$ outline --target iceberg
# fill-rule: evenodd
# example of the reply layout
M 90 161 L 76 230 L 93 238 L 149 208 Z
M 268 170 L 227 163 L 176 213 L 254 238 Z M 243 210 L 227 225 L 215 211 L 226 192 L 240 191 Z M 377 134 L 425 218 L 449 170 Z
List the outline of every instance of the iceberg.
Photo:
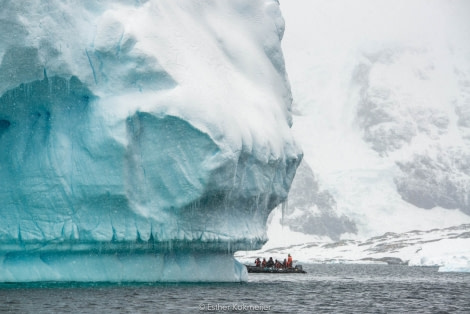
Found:
M 445 239 L 427 244 L 411 258 L 409 264 L 412 266 L 439 266 L 439 272 L 470 272 L 470 238 L 451 238 L 449 239 Z
M 157 0 L 137 1 L 54 1 L 32 3 L 4 2 L 0 17 L 0 90 L 0 282 L 63 281 L 246 281 L 246 269 L 231 256 L 234 251 L 260 248 L 266 241 L 266 220 L 271 210 L 286 199 L 302 153 L 291 132 L 291 94 L 281 47 L 284 23 L 277 0 L 222 0 L 215 2 Z

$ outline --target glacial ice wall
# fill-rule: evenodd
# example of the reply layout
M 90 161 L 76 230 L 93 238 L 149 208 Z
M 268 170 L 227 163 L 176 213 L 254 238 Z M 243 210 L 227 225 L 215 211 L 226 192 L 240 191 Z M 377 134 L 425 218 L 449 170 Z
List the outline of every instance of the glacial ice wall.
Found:
M 0 117 L 0 230 L 1 280 L 91 280 L 93 272 L 70 275 L 64 265 L 59 272 L 52 266 L 69 253 L 69 265 L 92 258 L 86 252 L 111 256 L 117 252 L 131 258 L 144 253 L 165 262 L 178 251 L 183 256 L 192 252 L 230 253 L 235 250 L 259 248 L 266 240 L 265 225 L 269 212 L 286 197 L 302 154 L 291 133 L 291 96 L 280 45 L 285 26 L 276 0 L 169 1 L 72 1 L 0 2 Z M 34 277 L 28 277 L 10 261 L 18 259 L 37 270 Z M 244 277 L 242 268 L 225 263 L 231 273 L 220 280 L 231 280 Z M 204 275 L 167 277 L 160 274 L 152 277 L 161 280 L 204 280 Z M 142 280 L 129 273 L 109 280 Z M 170 266 L 162 264 L 160 272 Z

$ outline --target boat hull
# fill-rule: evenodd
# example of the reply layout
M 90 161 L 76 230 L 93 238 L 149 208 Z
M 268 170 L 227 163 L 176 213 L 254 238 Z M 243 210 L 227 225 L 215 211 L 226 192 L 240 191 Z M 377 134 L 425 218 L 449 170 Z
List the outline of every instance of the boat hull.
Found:
M 280 274 L 301 273 L 305 273 L 307 272 L 303 270 L 301 265 L 297 265 L 296 267 L 292 268 L 275 268 L 259 267 L 255 266 L 245 265 L 247 268 L 248 273 L 273 273 Z

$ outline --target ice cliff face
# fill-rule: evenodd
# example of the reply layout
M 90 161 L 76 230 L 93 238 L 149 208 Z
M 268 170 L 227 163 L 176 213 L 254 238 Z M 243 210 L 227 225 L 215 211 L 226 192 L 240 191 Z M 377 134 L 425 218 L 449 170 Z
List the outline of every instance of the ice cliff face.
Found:
M 18 2 L 2 1 L 0 17 L 0 181 L 0 247 L 3 269 L 0 273 L 0 280 L 93 280 L 97 268 L 112 264 L 111 254 L 125 254 L 132 261 L 132 252 L 154 255 L 146 260 L 157 259 L 157 272 L 149 280 L 240 280 L 245 270 L 224 261 L 226 275 L 206 277 L 212 265 L 199 255 L 187 258 L 195 251 L 217 253 L 259 247 L 265 240 L 265 223 L 270 210 L 285 199 L 302 154 L 291 134 L 290 95 L 280 44 L 285 26 L 276 0 L 245 0 L 208 2 L 155 0 L 151 1 L 118 1 L 84 2 L 80 1 Z M 121 275 L 105 276 L 98 280 L 144 280 L 126 259 L 119 259 Z M 83 260 L 95 270 L 71 272 L 68 266 Z M 168 274 L 175 250 L 186 261 Z M 205 267 L 191 278 L 189 269 L 203 260 Z M 26 274 L 18 264 L 18 260 L 36 270 Z

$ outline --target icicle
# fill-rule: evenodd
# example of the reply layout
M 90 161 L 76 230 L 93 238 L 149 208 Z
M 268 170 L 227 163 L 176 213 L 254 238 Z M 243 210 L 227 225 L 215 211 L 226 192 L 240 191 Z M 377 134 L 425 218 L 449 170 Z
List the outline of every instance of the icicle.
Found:
M 66 79 L 65 82 L 66 88 L 66 92 L 65 90 L 66 95 L 69 95 L 70 93 L 70 79 Z
M 285 214 L 288 209 L 288 198 L 286 198 L 285 201 L 282 202 L 281 207 L 282 212 L 281 219 L 281 225 L 283 229 L 284 226 L 284 220 Z

